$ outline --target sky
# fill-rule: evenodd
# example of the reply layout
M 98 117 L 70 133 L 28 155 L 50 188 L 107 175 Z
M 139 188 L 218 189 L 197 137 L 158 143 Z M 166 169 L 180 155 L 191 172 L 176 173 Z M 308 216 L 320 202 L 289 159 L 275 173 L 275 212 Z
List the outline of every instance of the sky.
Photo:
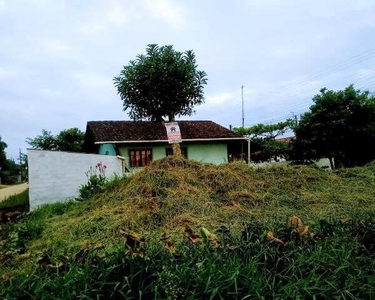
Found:
M 74 127 L 85 130 L 87 121 L 100 120 L 129 120 L 112 80 L 124 67 L 139 54 L 145 53 L 147 44 L 172 45 L 177 51 L 194 50 L 199 68 L 208 74 L 208 83 L 205 89 L 205 103 L 195 107 L 196 112 L 193 116 L 180 119 L 212 120 L 226 127 L 240 127 L 242 122 L 242 85 L 244 106 L 245 127 L 260 123 L 274 123 L 305 112 L 313 104 L 312 98 L 323 87 L 335 90 L 342 89 L 353 83 L 357 89 L 375 91 L 375 0 L 314 0 L 230 0 L 89 0 L 0 0 L 0 136 L 8 145 L 6 151 L 9 158 L 17 159 L 19 148 L 24 153 L 29 146 L 25 141 L 27 137 L 34 138 L 45 129 L 56 135 L 62 130 Z

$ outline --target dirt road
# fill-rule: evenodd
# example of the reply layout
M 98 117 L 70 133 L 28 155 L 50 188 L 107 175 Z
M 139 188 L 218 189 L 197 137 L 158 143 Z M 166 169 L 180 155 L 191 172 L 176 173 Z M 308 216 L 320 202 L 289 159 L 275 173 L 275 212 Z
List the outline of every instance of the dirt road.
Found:
M 2 201 L 12 195 L 18 194 L 23 192 L 24 191 L 28 188 L 28 184 L 26 183 L 21 183 L 23 184 L 14 185 L 6 188 L 0 189 L 0 201 Z

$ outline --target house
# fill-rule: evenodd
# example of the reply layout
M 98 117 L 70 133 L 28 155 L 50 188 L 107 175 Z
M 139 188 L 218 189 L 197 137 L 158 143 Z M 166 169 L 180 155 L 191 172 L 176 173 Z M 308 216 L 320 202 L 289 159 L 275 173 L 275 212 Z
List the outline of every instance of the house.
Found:
M 117 155 L 125 158 L 125 162 L 127 169 L 132 169 L 142 167 L 149 164 L 152 160 L 157 160 L 172 154 L 172 148 L 168 141 L 167 133 L 164 124 L 160 122 L 144 121 L 89 121 L 87 125 L 85 139 L 85 148 L 87 153 L 93 153 L 111 155 Z M 206 163 L 220 164 L 234 160 L 240 157 L 244 157 L 244 150 L 247 142 L 246 138 L 227 129 L 218 124 L 211 121 L 177 121 L 180 128 L 182 142 L 180 143 L 182 155 L 189 159 Z

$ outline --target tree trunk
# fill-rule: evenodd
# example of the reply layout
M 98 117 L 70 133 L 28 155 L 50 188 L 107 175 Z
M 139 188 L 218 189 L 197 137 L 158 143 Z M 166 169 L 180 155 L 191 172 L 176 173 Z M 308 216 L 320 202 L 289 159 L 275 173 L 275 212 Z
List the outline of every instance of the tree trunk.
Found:
M 173 156 L 181 158 L 182 156 L 181 147 L 180 149 L 180 144 L 178 143 L 174 143 L 172 146 Z M 169 114 L 168 116 L 169 122 L 175 122 L 175 116 L 173 114 Z
M 173 156 L 177 157 L 182 158 L 182 154 L 181 150 L 180 145 L 179 143 L 175 143 L 172 145 L 173 155 Z

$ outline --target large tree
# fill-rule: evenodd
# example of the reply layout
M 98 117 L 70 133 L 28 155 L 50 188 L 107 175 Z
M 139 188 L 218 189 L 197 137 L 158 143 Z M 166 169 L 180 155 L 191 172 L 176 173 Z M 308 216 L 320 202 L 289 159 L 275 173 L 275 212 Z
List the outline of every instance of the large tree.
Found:
M 51 132 L 44 129 L 42 129 L 42 134 L 37 136 L 34 138 L 26 138 L 26 142 L 34 149 L 45 150 L 57 150 L 57 145 L 56 138 Z
M 82 152 L 83 148 L 85 133 L 77 128 L 71 128 L 61 131 L 56 137 L 56 141 L 58 149 L 61 151 Z
M 310 107 L 310 111 L 303 115 L 295 129 L 296 139 L 294 144 L 295 152 L 302 158 L 316 158 L 325 157 L 329 158 L 332 168 L 341 166 L 348 167 L 362 165 L 374 159 L 375 157 L 375 98 L 371 96 L 368 91 L 362 92 L 351 85 L 342 91 L 335 91 L 323 89 L 313 98 L 314 104 Z
M 6 158 L 5 148 L 7 148 L 7 144 L 3 141 L 2 140 L 1 135 L 0 138 L 0 171 L 3 167 L 4 169 L 5 164 L 7 159 Z
M 194 52 L 190 50 L 183 52 L 179 52 L 173 49 L 170 45 L 160 47 L 154 43 L 147 46 L 145 55 L 141 54 L 134 60 L 130 61 L 128 65 L 124 67 L 119 76 L 114 78 L 114 82 L 118 92 L 123 102 L 124 111 L 129 110 L 128 114 L 134 120 L 147 119 L 157 121 L 175 121 L 175 116 L 189 116 L 194 112 L 193 107 L 204 102 L 204 95 L 203 88 L 207 82 L 206 73 L 200 70 L 198 71 Z
M 85 133 L 77 128 L 69 128 L 71 129 L 62 130 L 59 134 L 55 136 L 49 131 L 43 129 L 42 134 L 37 136 L 34 138 L 27 138 L 26 142 L 34 148 L 32 149 L 49 150 L 55 150 L 77 152 L 83 152 L 83 146 Z
M 5 184 L 12 184 L 16 183 L 18 179 L 19 169 L 19 165 L 17 165 L 13 159 L 9 159 L 6 157 L 5 148 L 7 148 L 7 144 L 0 138 L 0 183 Z

